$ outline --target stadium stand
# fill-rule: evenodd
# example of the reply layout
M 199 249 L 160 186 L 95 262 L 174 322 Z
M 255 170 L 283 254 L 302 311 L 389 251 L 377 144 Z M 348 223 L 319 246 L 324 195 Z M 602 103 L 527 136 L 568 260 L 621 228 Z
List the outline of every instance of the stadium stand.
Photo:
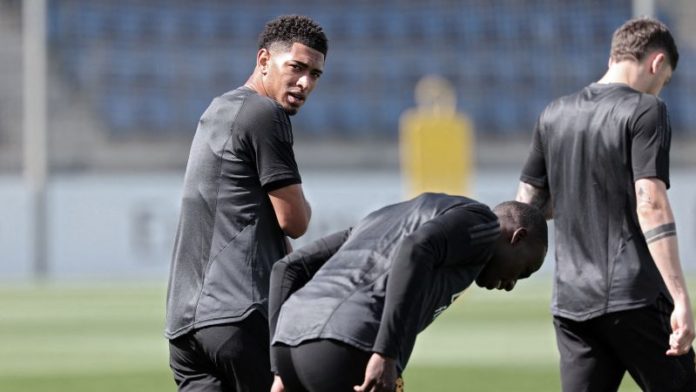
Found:
M 608 37 L 631 13 L 631 0 L 603 1 L 570 0 L 562 2 L 535 0 L 472 0 L 464 2 L 449 0 L 418 1 L 414 0 L 356 1 L 352 2 L 290 0 L 282 2 L 259 0 L 252 2 L 212 0 L 195 3 L 181 0 L 124 1 L 94 0 L 49 0 L 48 30 L 52 64 L 66 83 L 81 93 L 105 125 L 109 138 L 120 140 L 132 138 L 190 137 L 198 118 L 213 97 L 244 82 L 254 66 L 256 35 L 264 22 L 282 13 L 303 13 L 312 16 L 324 26 L 331 41 L 326 72 L 307 108 L 293 120 L 297 138 L 379 139 L 395 140 L 400 113 L 413 105 L 413 87 L 424 74 L 439 73 L 452 82 L 458 93 L 458 107 L 472 117 L 479 137 L 527 136 L 538 114 L 550 99 L 577 89 L 603 73 L 609 48 Z M 663 93 L 670 106 L 675 134 L 692 133 L 696 113 L 688 108 L 696 92 L 688 87 L 696 81 L 696 67 L 684 67 L 675 74 L 673 85 Z M 682 46 L 683 62 L 696 60 L 695 49 Z M 657 16 L 669 22 L 667 15 Z

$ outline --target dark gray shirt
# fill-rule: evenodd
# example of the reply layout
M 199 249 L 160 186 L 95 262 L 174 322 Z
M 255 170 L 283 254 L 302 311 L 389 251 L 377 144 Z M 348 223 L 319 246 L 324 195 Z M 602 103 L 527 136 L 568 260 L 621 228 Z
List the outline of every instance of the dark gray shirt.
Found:
M 273 342 L 294 345 L 313 339 L 334 339 L 369 352 L 378 352 L 397 359 L 400 371 L 406 366 L 418 334 L 455 300 L 459 294 L 473 282 L 486 262 L 492 257 L 493 245 L 500 235 L 500 226 L 497 218 L 488 207 L 465 197 L 427 193 L 409 201 L 388 206 L 372 213 L 358 223 L 353 230 L 335 234 L 290 254 L 273 268 L 270 304 L 271 332 L 275 331 Z
M 167 300 L 166 335 L 170 340 L 196 328 L 240 320 L 256 309 L 266 315 L 269 277 L 272 264 L 286 254 L 285 239 L 267 193 L 284 186 L 301 182 L 292 148 L 293 140 L 289 117 L 275 101 L 259 95 L 249 88 L 241 87 L 214 99 L 200 120 L 193 141 L 186 171 L 180 217 L 171 267 Z
M 638 222 L 634 181 L 652 177 L 662 180 L 669 188 L 669 154 L 671 131 L 665 104 L 655 96 L 638 92 L 623 84 L 592 84 L 575 94 L 553 101 L 542 113 L 535 129 L 530 153 L 520 180 L 549 191 L 553 207 L 556 244 L 556 263 L 552 307 L 553 314 L 580 321 L 611 312 L 641 307 L 651 303 L 662 293 L 670 298 L 648 248 Z

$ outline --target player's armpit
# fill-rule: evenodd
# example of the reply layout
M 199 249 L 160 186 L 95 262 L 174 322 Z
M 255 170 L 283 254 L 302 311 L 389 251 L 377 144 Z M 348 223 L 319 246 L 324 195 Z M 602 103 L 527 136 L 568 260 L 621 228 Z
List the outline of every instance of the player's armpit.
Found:
M 530 184 L 520 181 L 517 193 L 515 200 L 524 203 L 529 204 L 539 209 L 544 215 L 545 219 L 549 220 L 553 218 L 553 213 L 551 203 L 550 193 L 547 189 L 536 187 Z

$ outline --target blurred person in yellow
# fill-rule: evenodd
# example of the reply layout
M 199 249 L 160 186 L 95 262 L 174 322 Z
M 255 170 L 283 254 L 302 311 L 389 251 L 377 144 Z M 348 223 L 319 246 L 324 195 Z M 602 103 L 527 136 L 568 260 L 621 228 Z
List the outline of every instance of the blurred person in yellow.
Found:
M 268 302 L 269 281 L 272 264 L 291 251 L 287 237 L 296 238 L 305 233 L 312 211 L 304 196 L 299 171 L 294 157 L 292 129 L 289 116 L 296 114 L 315 87 L 322 73 L 328 46 L 323 29 L 311 19 L 303 16 L 283 16 L 267 23 L 260 36 L 255 69 L 245 85 L 215 98 L 200 119 L 192 144 L 184 181 L 183 198 L 169 280 L 165 336 L 169 339 L 170 365 L 179 391 L 269 391 L 273 380 L 269 355 Z
M 552 309 L 561 364 L 561 380 L 564 391 L 617 391 L 626 370 L 644 391 L 695 391 L 696 387 L 693 350 L 694 322 L 690 301 L 679 257 L 675 222 L 668 197 L 671 130 L 666 105 L 658 96 L 677 66 L 679 54 L 671 32 L 663 23 L 651 18 L 638 18 L 627 21 L 613 34 L 608 70 L 602 78 L 576 93 L 555 100 L 542 112 L 535 128 L 528 158 L 522 173 L 516 200 L 530 203 L 545 211 L 548 219 L 554 218 L 556 237 L 556 262 Z
M 471 122 L 467 117 L 456 111 L 456 97 L 454 89 L 448 81 L 442 77 L 431 75 L 420 80 L 415 89 L 415 98 L 417 107 L 403 113 L 400 122 L 400 154 L 402 175 L 405 181 L 407 197 L 412 197 L 424 192 L 439 192 L 456 195 L 469 195 L 471 175 L 474 161 L 473 150 L 474 137 Z

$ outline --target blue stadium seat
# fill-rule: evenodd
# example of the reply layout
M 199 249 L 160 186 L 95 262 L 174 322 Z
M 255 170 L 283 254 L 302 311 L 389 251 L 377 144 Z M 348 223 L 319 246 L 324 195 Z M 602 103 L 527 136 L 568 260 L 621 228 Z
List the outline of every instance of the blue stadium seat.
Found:
M 171 98 L 171 93 L 165 89 L 146 89 L 138 95 L 136 100 L 137 104 L 137 115 L 138 123 L 144 126 L 144 129 L 153 132 L 158 132 L 165 131 L 169 129 L 175 129 L 174 124 L 174 120 L 176 120 L 176 111 Z
M 181 11 L 183 7 L 178 7 L 164 7 L 158 8 L 158 12 L 154 13 L 149 21 L 149 23 L 153 26 L 155 34 L 153 40 L 157 42 L 171 44 L 176 44 L 182 36 L 182 19 L 189 17 Z
M 144 19 L 146 15 L 140 7 L 126 3 L 115 4 L 108 10 L 111 21 L 111 27 L 113 31 L 115 40 L 132 45 L 140 41 L 142 38 L 141 34 L 142 26 L 148 22 Z
M 110 51 L 107 58 L 111 65 L 110 67 L 102 69 L 108 79 L 108 83 L 114 86 L 120 86 L 120 87 L 134 84 L 140 74 L 141 68 L 139 60 L 137 56 L 138 52 L 134 52 L 127 50 L 121 50 L 115 49 Z
M 215 9 L 204 5 L 200 7 L 193 7 L 189 9 L 191 26 L 190 37 L 194 42 L 204 44 L 209 44 L 214 41 L 218 31 L 220 28 L 221 19 Z M 242 22 L 238 20 L 234 22 Z
M 101 113 L 105 116 L 105 119 L 115 136 L 123 136 L 136 127 L 136 107 L 132 96 L 128 92 L 121 89 L 114 89 L 108 94 L 101 95 L 100 98 Z

